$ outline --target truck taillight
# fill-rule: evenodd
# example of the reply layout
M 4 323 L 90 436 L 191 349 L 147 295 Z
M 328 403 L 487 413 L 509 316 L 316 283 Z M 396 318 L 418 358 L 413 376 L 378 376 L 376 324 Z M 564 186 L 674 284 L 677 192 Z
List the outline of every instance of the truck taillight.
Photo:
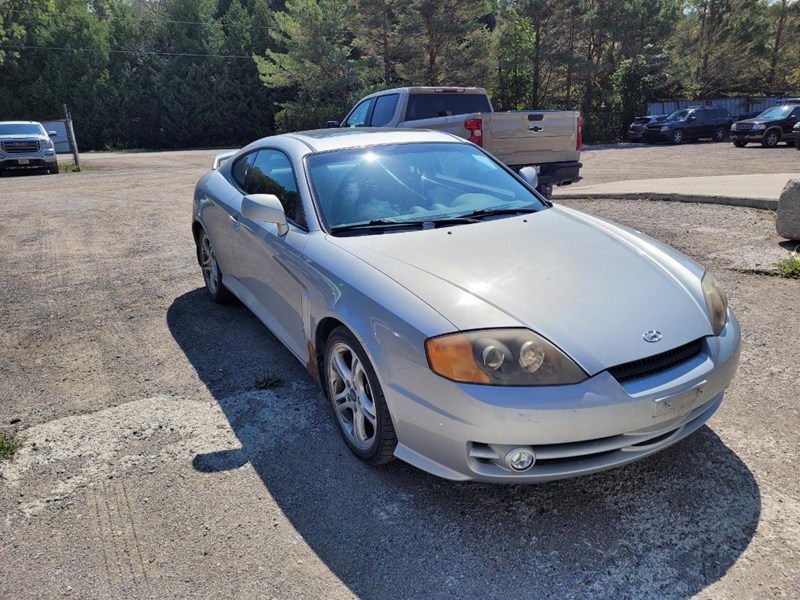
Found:
M 576 150 L 581 152 L 582 146 L 582 142 L 583 134 L 582 132 L 584 123 L 584 119 L 581 115 L 578 118 L 578 124 L 577 137 Z
M 482 146 L 482 119 L 467 119 L 464 124 L 466 128 L 470 135 L 468 139 L 472 142 L 479 146 Z

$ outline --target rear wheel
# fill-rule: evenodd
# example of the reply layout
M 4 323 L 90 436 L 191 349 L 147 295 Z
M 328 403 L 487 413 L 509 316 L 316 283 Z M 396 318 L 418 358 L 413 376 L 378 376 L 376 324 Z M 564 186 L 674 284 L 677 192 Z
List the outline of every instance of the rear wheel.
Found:
M 745 141 L 735 140 L 733 143 L 735 147 L 740 148 L 742 148 L 746 146 L 747 144 L 747 142 Z
M 383 393 L 372 366 L 360 343 L 346 327 L 338 327 L 331 334 L 326 343 L 324 362 L 324 373 L 325 389 L 331 403 L 340 432 L 349 449 L 360 459 L 370 465 L 379 465 L 393 460 L 397 440 L 390 414 Z
M 200 235 L 198 243 L 198 253 L 205 283 L 206 288 L 213 300 L 218 303 L 225 303 L 231 300 L 232 296 L 222 283 L 222 275 L 217 262 L 213 247 L 207 234 L 203 231 Z
M 775 130 L 768 130 L 764 135 L 761 143 L 763 147 L 769 148 L 773 148 L 777 146 L 780 140 L 780 134 Z
M 714 130 L 713 137 L 714 142 L 722 142 L 726 139 L 727 133 L 723 127 L 718 127 Z
M 683 130 L 677 129 L 672 132 L 671 138 L 672 144 L 681 144 L 684 140 L 684 134 Z

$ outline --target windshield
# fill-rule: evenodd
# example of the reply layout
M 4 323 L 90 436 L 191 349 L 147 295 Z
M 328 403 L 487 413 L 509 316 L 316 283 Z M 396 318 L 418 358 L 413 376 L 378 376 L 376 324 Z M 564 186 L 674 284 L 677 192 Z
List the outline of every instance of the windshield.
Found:
M 685 110 L 679 110 L 672 113 L 667 117 L 666 121 L 681 121 L 686 119 L 689 114 L 689 111 L 684 109 Z
M 0 123 L 0 135 L 45 135 L 44 130 L 38 124 L 22 123 Z
M 380 221 L 437 222 L 469 215 L 477 210 L 530 208 L 537 211 L 546 206 L 537 195 L 480 150 L 470 145 L 459 143 L 414 143 L 408 144 L 386 145 L 321 153 L 307 158 L 307 164 L 316 202 L 324 224 L 328 230 Z
M 780 106 L 774 107 L 767 109 L 760 114 L 755 118 L 762 119 L 776 119 L 785 118 L 794 107 L 795 106 Z

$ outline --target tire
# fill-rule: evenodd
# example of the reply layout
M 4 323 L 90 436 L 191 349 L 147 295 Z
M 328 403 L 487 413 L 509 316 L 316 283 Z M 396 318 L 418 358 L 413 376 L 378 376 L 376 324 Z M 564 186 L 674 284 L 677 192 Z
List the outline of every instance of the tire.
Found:
M 733 143 L 734 146 L 738 148 L 743 148 L 748 145 L 746 141 L 735 140 Z
M 203 230 L 199 236 L 197 252 L 206 288 L 213 301 L 222 304 L 229 302 L 232 298 L 232 294 L 226 289 L 222 283 L 222 274 L 217 262 L 213 247 L 208 236 Z
M 763 147 L 768 148 L 773 148 L 777 146 L 780 141 L 781 137 L 780 133 L 776 129 L 766 131 L 762 139 L 761 143 Z
M 671 140 L 672 144 L 676 145 L 681 144 L 684 140 L 684 133 L 682 129 L 677 129 L 672 132 L 671 136 Z
M 723 127 L 717 127 L 714 131 L 712 138 L 714 142 L 724 142 L 727 136 L 727 133 Z
M 393 460 L 397 439 L 386 401 L 374 370 L 361 344 L 349 330 L 341 326 L 333 331 L 327 340 L 325 348 L 323 378 L 326 394 L 329 398 L 338 428 L 347 446 L 359 459 L 370 465 L 384 464 Z
M 48 170 L 49 174 L 55 175 L 59 173 L 59 167 L 57 161 L 55 161 L 50 165 L 48 166 Z

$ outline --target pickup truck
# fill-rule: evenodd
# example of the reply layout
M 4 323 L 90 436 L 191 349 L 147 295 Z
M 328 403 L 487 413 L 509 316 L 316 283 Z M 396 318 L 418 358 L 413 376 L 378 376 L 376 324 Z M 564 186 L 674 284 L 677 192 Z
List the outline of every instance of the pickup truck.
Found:
M 447 132 L 469 140 L 482 147 L 515 171 L 531 166 L 538 170 L 539 191 L 549 197 L 554 185 L 567 185 L 580 180 L 580 152 L 582 144 L 582 119 L 578 111 L 551 111 L 547 110 L 495 112 L 484 88 L 420 87 L 407 87 L 382 91 L 368 95 L 357 102 L 342 122 L 329 121 L 327 127 L 392 127 L 429 129 Z
M 40 123 L 29 121 L 15 121 L 11 122 L 0 122 L 0 174 L 6 169 L 19 169 L 46 168 L 50 174 L 59 174 L 59 169 L 54 144 L 50 138 L 56 135 L 55 131 L 47 132 Z

